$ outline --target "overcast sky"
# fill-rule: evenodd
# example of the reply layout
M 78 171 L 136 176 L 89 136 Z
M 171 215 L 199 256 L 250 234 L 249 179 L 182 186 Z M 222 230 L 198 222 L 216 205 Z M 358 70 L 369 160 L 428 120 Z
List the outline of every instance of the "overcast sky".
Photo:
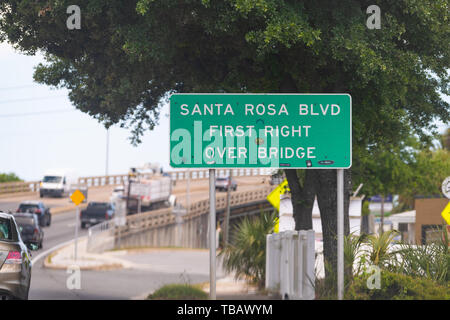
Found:
M 21 178 L 27 180 L 40 180 L 46 170 L 54 168 L 67 168 L 76 169 L 81 176 L 104 175 L 106 167 L 106 129 L 94 119 L 73 107 L 68 99 L 67 90 L 52 90 L 47 86 L 34 83 L 32 79 L 34 68 L 37 64 L 44 61 L 42 55 L 28 56 L 17 53 L 9 45 L 0 43 L 0 165 L 0 172 L 14 172 Z M 169 139 L 168 106 L 163 106 L 159 125 L 154 131 L 145 133 L 142 144 L 137 147 L 131 146 L 128 140 L 130 132 L 117 126 L 110 128 L 109 161 L 109 174 L 122 174 L 128 172 L 130 167 L 143 165 L 148 162 L 158 162 L 167 170 L 169 166 Z
M 81 176 L 104 175 L 106 168 L 106 129 L 94 119 L 74 108 L 67 97 L 67 90 L 52 90 L 48 87 L 34 83 L 32 77 L 35 65 L 44 61 L 42 55 L 26 56 L 18 53 L 7 44 L 0 43 L 0 166 L 0 172 L 14 172 L 21 178 L 27 180 L 40 180 L 46 170 L 56 168 L 74 168 Z M 129 131 L 115 126 L 110 129 L 109 160 L 109 174 L 126 174 L 130 167 L 143 165 L 148 162 L 159 162 L 165 170 L 169 170 L 169 130 L 168 105 L 162 108 L 159 126 L 153 131 L 146 133 L 139 147 L 132 147 L 128 141 Z M 439 129 L 442 133 L 447 127 L 440 122 Z

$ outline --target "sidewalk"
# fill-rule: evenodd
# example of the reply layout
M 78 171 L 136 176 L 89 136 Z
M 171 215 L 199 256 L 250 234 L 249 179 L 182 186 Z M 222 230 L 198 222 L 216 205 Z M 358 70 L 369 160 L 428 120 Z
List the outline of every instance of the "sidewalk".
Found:
M 180 283 L 190 283 L 190 276 L 197 275 L 209 276 L 209 250 L 201 249 L 166 248 L 157 248 L 122 250 L 105 252 L 100 254 L 88 253 L 86 250 L 87 239 L 83 238 L 78 241 L 78 246 L 77 261 L 74 260 L 74 242 L 49 254 L 44 261 L 44 267 L 54 269 L 66 269 L 75 265 L 82 270 L 90 270 L 99 271 L 128 269 L 149 272 L 162 272 L 180 275 Z M 217 269 L 216 294 L 218 300 L 261 300 L 278 299 L 258 292 L 255 287 L 248 286 L 246 282 L 242 280 L 235 280 L 233 276 L 225 274 L 218 262 Z M 133 299 L 144 299 L 152 292 L 148 292 L 132 298 Z M 202 289 L 209 294 L 209 283 L 207 282 L 202 284 Z

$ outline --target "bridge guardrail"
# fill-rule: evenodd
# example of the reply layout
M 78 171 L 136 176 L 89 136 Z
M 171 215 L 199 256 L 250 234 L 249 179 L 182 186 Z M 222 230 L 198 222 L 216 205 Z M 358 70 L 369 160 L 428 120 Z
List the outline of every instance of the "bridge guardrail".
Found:
M 126 224 L 121 227 L 110 224 L 100 224 L 90 228 L 88 235 L 88 250 L 93 252 L 106 247 L 112 250 L 111 237 L 113 232 L 115 238 L 117 238 L 140 232 L 146 230 L 172 225 L 176 223 L 176 216 L 173 212 L 173 207 L 165 208 L 127 216 Z M 251 202 L 265 200 L 267 196 L 274 188 L 274 186 L 267 186 L 256 190 L 236 192 L 232 193 L 230 199 L 230 205 L 235 206 Z M 190 220 L 202 215 L 209 213 L 209 200 L 203 200 L 191 204 L 189 212 L 182 217 L 184 221 Z M 226 208 L 226 195 L 216 198 L 216 209 L 219 210 Z
M 33 192 L 37 192 L 39 189 L 39 181 L 31 181 L 29 182 L 14 182 L 0 183 L 0 194 L 15 193 Z
M 83 177 L 79 178 L 79 183 L 87 184 L 90 187 L 110 185 L 118 185 L 126 183 L 128 180 L 128 174 L 122 174 L 120 175 L 99 176 L 87 177 Z M 182 181 L 186 180 L 190 174 L 191 180 L 201 180 L 209 178 L 209 169 L 191 169 L 193 170 L 167 171 L 173 181 Z M 216 176 L 226 176 L 230 170 L 234 170 L 232 174 L 234 177 L 268 175 L 274 169 L 266 168 L 240 168 L 236 169 L 216 169 Z M 143 173 L 142 177 L 150 177 L 152 174 Z
M 116 224 L 114 219 L 97 224 L 88 229 L 87 252 L 102 252 L 108 250 L 114 249 L 115 239 L 115 235 L 114 231 L 115 231 Z
M 109 185 L 122 185 L 128 181 L 128 174 L 120 174 L 117 175 L 82 177 L 78 178 L 78 183 L 87 185 L 87 187 L 97 187 Z M 16 182 L 0 183 L 0 194 L 34 192 L 38 192 L 40 181 L 30 181 L 28 182 Z M 225 176 L 231 170 L 234 177 L 251 176 L 268 175 L 274 169 L 268 168 L 233 168 L 235 169 L 216 169 L 217 176 Z M 200 180 L 209 178 L 209 173 L 208 169 L 192 169 L 194 170 L 167 171 L 173 181 L 182 181 L 187 179 L 189 174 L 192 180 Z M 143 172 L 142 177 L 150 177 L 151 175 Z

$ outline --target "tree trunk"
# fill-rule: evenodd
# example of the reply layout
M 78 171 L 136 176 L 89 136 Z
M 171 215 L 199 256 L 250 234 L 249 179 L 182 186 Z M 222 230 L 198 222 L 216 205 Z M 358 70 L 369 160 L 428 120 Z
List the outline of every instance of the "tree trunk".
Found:
M 323 248 L 325 271 L 325 275 L 327 279 L 335 279 L 337 272 L 337 172 L 333 169 L 325 169 L 323 170 L 315 170 L 316 172 L 315 188 L 320 212 L 322 228 L 323 242 Z M 351 185 L 351 170 L 344 170 L 344 234 L 349 235 L 349 206 L 350 194 L 352 190 Z
M 384 195 L 381 195 L 381 208 L 380 221 L 380 225 L 379 234 L 381 235 L 384 231 Z
M 291 193 L 291 200 L 293 208 L 293 217 L 295 221 L 295 230 L 308 230 L 312 229 L 312 212 L 315 194 L 314 189 L 314 172 L 310 170 L 307 170 L 304 182 L 302 187 L 299 180 L 296 169 L 287 169 L 285 171 Z
M 305 176 L 305 180 L 302 187 L 300 184 L 296 169 L 286 169 L 285 172 L 291 192 L 291 200 L 293 208 L 293 217 L 295 221 L 295 230 L 308 230 L 312 229 L 312 210 L 315 196 L 314 187 L 314 172 L 310 170 L 306 170 Z M 297 93 L 298 91 L 295 82 L 289 74 L 286 74 L 280 86 L 279 91 L 282 93 Z

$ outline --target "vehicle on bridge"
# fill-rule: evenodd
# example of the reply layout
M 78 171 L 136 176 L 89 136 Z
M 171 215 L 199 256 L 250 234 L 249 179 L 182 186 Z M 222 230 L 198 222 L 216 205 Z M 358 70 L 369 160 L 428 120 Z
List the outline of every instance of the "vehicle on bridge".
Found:
M 68 195 L 74 188 L 74 186 L 78 184 L 78 176 L 73 170 L 61 169 L 54 169 L 46 172 L 41 182 L 40 181 L 39 193 L 41 198 L 45 196 L 53 196 L 62 197 Z
M 43 246 L 44 232 L 40 226 L 38 219 L 36 215 L 31 213 L 16 213 L 14 216 L 16 222 L 21 236 L 22 241 L 27 245 L 27 247 L 31 249 L 33 245 L 37 246 L 40 250 Z
M 0 212 L 0 300 L 19 299 L 28 299 L 28 295 L 30 286 L 32 268 L 31 255 L 27 247 L 23 242 L 18 228 L 13 215 Z
M 236 191 L 237 189 L 237 183 L 234 179 L 227 177 L 217 177 L 216 180 L 215 186 L 216 190 L 221 191 L 228 191 L 228 189 L 229 187 L 231 191 Z
M 110 198 L 111 202 L 113 202 L 117 199 L 122 197 L 123 195 L 124 197 L 125 187 L 122 185 L 118 186 L 116 186 L 113 190 Z
M 170 177 L 162 175 L 158 173 L 148 178 L 138 178 L 134 180 L 131 180 L 130 186 L 126 185 L 125 184 L 123 200 L 127 201 L 128 211 L 127 209 L 128 214 L 136 213 L 140 211 L 148 211 L 171 206 L 175 204 L 176 199 L 174 195 L 172 195 L 172 180 Z M 129 198 L 127 197 L 129 192 Z
M 36 201 L 25 201 L 21 203 L 20 204 L 16 212 L 17 213 L 31 213 L 35 214 L 38 218 L 39 224 L 41 226 L 50 226 L 51 224 L 51 216 L 50 209 L 46 207 L 43 203 L 44 202 Z
M 277 173 L 279 172 L 272 174 L 269 181 L 270 185 L 277 185 L 281 184 L 284 180 L 285 179 L 285 175 L 282 173 Z
M 80 214 L 81 228 L 84 229 L 88 225 L 93 225 L 109 220 L 113 219 L 115 214 L 115 208 L 113 203 L 107 202 L 89 202 L 86 209 L 82 210 Z

